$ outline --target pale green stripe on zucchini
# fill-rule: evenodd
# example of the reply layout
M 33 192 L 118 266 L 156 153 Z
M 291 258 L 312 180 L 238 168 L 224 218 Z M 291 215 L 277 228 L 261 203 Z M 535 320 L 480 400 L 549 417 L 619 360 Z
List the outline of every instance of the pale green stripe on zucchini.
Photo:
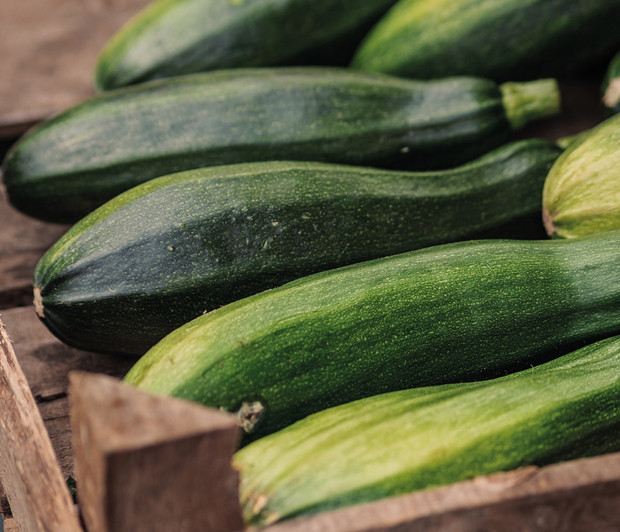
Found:
M 543 194 L 543 219 L 548 234 L 555 237 L 566 238 L 573 238 L 599 232 L 620 229 L 620 115 L 615 115 L 589 131 L 579 136 L 554 163 L 546 179 Z
M 363 399 L 314 414 L 279 432 L 255 442 L 236 453 L 234 463 L 241 476 L 241 497 L 245 520 L 256 526 L 295 516 L 365 502 L 471 478 L 475 476 L 532 464 L 541 465 L 620 449 L 620 337 L 616 336 L 582 348 L 545 364 L 494 380 L 405 390 Z

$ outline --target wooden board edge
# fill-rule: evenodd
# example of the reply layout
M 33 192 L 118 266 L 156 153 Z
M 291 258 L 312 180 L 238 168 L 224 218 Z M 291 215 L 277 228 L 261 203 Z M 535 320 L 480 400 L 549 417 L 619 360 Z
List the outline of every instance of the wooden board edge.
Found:
M 65 484 L 48 435 L 35 401 L 14 352 L 11 341 L 0 319 L 0 408 L 3 413 L 0 429 L 0 476 L 10 504 L 13 516 L 20 530 L 34 532 L 55 530 L 66 532 L 82 532 L 68 488 Z

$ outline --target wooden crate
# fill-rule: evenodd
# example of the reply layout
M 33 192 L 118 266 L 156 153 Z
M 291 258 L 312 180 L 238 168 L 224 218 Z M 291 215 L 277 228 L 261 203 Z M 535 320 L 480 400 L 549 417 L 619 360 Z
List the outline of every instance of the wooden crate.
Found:
M 0 480 L 6 492 L 0 499 L 6 530 L 71 532 L 83 530 L 87 523 L 89 531 L 192 530 L 227 532 L 243 528 L 237 494 L 237 475 L 229 463 L 239 437 L 237 427 L 226 414 L 169 398 L 156 398 L 130 388 L 118 381 L 135 360 L 130 357 L 96 354 L 70 348 L 53 337 L 36 317 L 32 304 L 32 273 L 37 260 L 68 227 L 42 223 L 14 211 L 3 197 L 0 201 L 0 382 Z M 530 467 L 278 524 L 266 528 L 266 532 L 321 531 L 496 531 L 515 530 L 548 531 L 620 531 L 620 453 L 541 468 Z M 149 0 L 2 0 L 0 7 L 0 48 L 3 52 L 4 77 L 0 82 L 0 152 L 33 123 L 92 95 L 92 68 L 96 54 L 109 35 Z M 600 120 L 597 102 L 599 85 L 591 80 L 566 81 L 563 117 L 526 130 L 522 136 L 537 134 L 550 138 L 576 133 Z M 77 507 L 67 488 L 67 479 L 78 474 L 80 502 Z

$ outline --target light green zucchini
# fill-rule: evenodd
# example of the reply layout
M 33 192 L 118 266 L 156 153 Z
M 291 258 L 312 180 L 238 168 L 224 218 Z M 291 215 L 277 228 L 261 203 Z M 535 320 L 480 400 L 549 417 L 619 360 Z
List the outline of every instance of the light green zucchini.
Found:
M 539 465 L 620 450 L 620 337 L 616 336 L 587 346 L 545 364 L 494 380 L 403 390 L 360 400 L 317 413 L 279 432 L 248 445 L 234 455 L 234 464 L 241 474 L 241 500 L 246 521 L 253 525 L 262 525 L 296 516 L 374 500 L 528 465 Z
M 608 119 L 589 131 L 578 137 L 555 162 L 546 179 L 543 194 L 543 219 L 548 234 L 555 237 L 572 238 L 598 232 L 620 229 L 620 114 Z

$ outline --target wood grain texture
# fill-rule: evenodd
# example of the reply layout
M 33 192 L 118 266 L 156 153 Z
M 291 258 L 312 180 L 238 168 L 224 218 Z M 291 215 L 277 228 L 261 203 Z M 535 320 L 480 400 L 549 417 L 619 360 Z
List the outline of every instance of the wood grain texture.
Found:
M 65 478 L 72 474 L 73 463 L 67 394 L 69 385 L 68 376 L 70 371 L 79 370 L 122 377 L 135 362 L 135 358 L 123 356 L 106 355 L 78 350 L 67 346 L 53 336 L 37 317 L 33 307 L 29 306 L 2 311 L 2 318 L 11 337 L 18 359 L 48 430 Z
M 32 281 L 34 269 L 39 259 L 52 244 L 67 230 L 69 226 L 44 223 L 19 213 L 7 203 L 6 197 L 0 189 L 0 309 L 3 309 L 32 304 Z
M 0 138 L 14 137 L 45 117 L 67 108 L 92 95 L 93 91 L 93 73 L 96 57 L 105 43 L 118 28 L 136 12 L 147 4 L 149 0 L 1 0 L 0 5 L 0 53 L 3 63 L 3 74 L 0 83 Z
M 19 529 L 17 522 L 12 518 L 5 518 L 4 523 L 4 532 L 20 532 Z
M 572 461 L 542 468 L 528 467 L 513 471 L 486 476 L 440 488 L 424 491 L 281 523 L 265 528 L 264 532 L 500 532 L 512 531 L 543 532 L 617 532 L 620 528 L 620 452 L 599 457 Z
M 0 320 L 0 408 L 3 414 L 0 426 L 0 476 L 8 497 L 14 517 L 21 531 L 36 532 L 42 531 L 76 532 L 81 530 L 73 504 L 44 425 L 25 377 L 18 363 L 10 340 L 2 322 Z
M 82 514 L 90 532 L 153 532 L 170 530 L 171 523 L 179 523 L 179 527 L 188 531 L 233 531 L 242 528 L 241 510 L 237 493 L 238 475 L 231 467 L 231 458 L 239 443 L 239 429 L 232 416 L 185 401 L 149 395 L 110 377 L 74 371 L 70 376 L 71 419 L 79 501 Z

